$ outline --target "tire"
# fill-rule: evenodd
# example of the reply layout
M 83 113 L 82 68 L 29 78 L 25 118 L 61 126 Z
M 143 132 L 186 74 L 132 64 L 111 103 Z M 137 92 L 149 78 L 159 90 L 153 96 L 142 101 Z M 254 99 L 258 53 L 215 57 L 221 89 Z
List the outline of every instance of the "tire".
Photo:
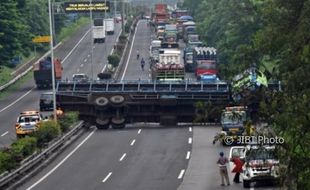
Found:
M 110 101 L 113 105 L 114 106 L 118 107 L 116 106 L 122 106 L 125 101 L 125 98 L 123 96 L 119 95 L 115 95 L 115 96 L 110 97 Z
M 103 119 L 97 118 L 96 121 L 96 125 L 97 129 L 108 129 L 110 124 L 109 121 L 109 119 Z
M 246 188 L 250 188 L 250 183 L 252 183 L 248 180 L 243 180 L 243 187 Z
M 109 103 L 108 99 L 105 97 L 99 97 L 95 99 L 94 103 L 96 108 L 100 110 L 106 109 Z
M 119 119 L 113 118 L 111 120 L 111 125 L 113 129 L 121 129 L 125 128 L 125 119 L 123 118 Z

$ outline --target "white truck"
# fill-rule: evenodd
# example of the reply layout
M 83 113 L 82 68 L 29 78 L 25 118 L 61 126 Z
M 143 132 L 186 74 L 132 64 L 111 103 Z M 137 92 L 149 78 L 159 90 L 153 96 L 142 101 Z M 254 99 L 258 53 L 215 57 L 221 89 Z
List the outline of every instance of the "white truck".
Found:
M 108 35 L 113 35 L 114 33 L 114 27 L 115 29 L 114 23 L 114 19 L 112 18 L 106 18 L 108 19 L 104 19 L 106 32 Z
M 93 22 L 92 32 L 93 36 L 94 43 L 104 43 L 105 41 L 106 33 L 105 28 L 105 24 L 104 19 L 100 18 L 98 19 L 94 19 Z
M 185 74 L 184 65 L 181 61 L 181 51 L 178 49 L 160 49 L 159 52 L 159 62 L 153 65 L 152 68 L 152 79 L 158 81 L 180 81 L 184 80 Z
M 150 56 L 153 61 L 158 62 L 159 60 L 159 50 L 161 47 L 161 41 L 159 40 L 154 40 L 151 42 L 150 51 Z

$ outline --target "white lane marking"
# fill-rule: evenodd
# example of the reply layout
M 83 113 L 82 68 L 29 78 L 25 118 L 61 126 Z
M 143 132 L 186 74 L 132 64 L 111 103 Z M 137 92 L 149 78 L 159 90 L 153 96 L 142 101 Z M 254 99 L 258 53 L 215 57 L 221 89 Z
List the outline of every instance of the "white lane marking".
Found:
M 124 78 L 128 67 L 129 61 L 131 56 L 130 56 L 132 51 L 133 45 L 135 40 L 136 34 L 137 29 L 140 22 L 141 21 L 138 21 L 137 26 L 136 26 L 133 38 L 130 49 L 128 58 L 127 59 L 127 60 L 123 74 L 121 78 L 121 82 Z
M 80 66 L 81 67 L 85 66 L 84 65 L 83 62 Z
M 93 135 L 96 130 L 96 129 L 90 133 L 79 145 L 75 148 L 60 162 L 52 169 L 46 174 L 36 182 L 34 184 L 27 188 L 27 190 L 30 190 L 36 186 L 40 183 L 50 175 L 59 167 L 71 156 L 73 155 L 73 153 L 77 151 L 89 138 Z
M 0 113 L 12 106 L 22 99 L 30 93 L 35 87 L 32 88 L 32 89 L 27 92 L 22 96 L 10 104 L 4 108 L 0 110 Z M 62 61 L 64 63 L 65 61 L 72 53 L 81 42 L 86 36 L 88 33 L 89 31 L 90 33 L 90 29 L 89 29 L 78 42 L 73 48 Z
M 127 154 L 125 152 L 119 160 L 120 162 L 124 159 Z
M 88 54 L 87 57 L 90 57 L 90 54 Z
M 254 190 L 254 187 L 250 187 L 250 190 Z
M 112 48 L 110 54 L 110 55 L 113 54 L 114 48 Z
M 151 77 L 151 74 L 149 74 L 149 77 Z
M 88 61 L 87 60 L 87 59 L 88 58 L 84 59 L 84 62 Z
M 141 133 L 141 129 L 139 129 L 138 132 L 139 135 Z
M 66 59 L 70 56 L 77 47 L 86 36 L 90 31 L 90 28 L 82 37 L 78 42 L 73 48 L 62 61 L 64 63 Z
M 104 184 L 112 174 L 112 172 L 109 172 L 109 173 L 102 181 Z
M 78 72 L 81 70 L 78 68 L 77 71 Z
M 135 139 L 133 140 L 132 141 L 130 145 L 133 146 L 134 145 L 136 140 Z
M 1 135 L 1 137 L 2 137 L 9 133 L 7 130 L 6 132 Z
M 180 172 L 179 177 L 178 175 L 178 179 L 182 179 L 185 172 L 185 170 L 183 168 Z
M 93 49 L 95 49 L 95 46 L 93 46 Z
M 30 93 L 32 92 L 32 90 L 36 87 L 34 87 L 31 89 L 23 95 L 13 102 L 7 106 L 0 110 L 0 113 L 4 111 L 12 106 L 22 99 Z
M 104 72 L 105 68 L 106 70 L 107 65 L 108 64 L 105 64 L 101 72 Z
M 188 140 L 188 144 L 192 144 L 192 138 L 189 138 Z
M 189 132 L 192 132 L 192 127 L 189 127 Z
M 192 152 L 188 151 L 186 157 L 187 161 L 190 157 L 191 153 Z

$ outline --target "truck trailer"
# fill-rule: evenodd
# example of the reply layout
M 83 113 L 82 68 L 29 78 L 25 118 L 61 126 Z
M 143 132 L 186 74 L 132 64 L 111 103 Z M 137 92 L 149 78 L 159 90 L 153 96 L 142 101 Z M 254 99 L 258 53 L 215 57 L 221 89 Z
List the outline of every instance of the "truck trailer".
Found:
M 108 35 L 113 35 L 114 33 L 115 27 L 114 23 L 114 19 L 112 18 L 106 18 L 108 19 L 104 19 L 105 25 L 105 30 Z

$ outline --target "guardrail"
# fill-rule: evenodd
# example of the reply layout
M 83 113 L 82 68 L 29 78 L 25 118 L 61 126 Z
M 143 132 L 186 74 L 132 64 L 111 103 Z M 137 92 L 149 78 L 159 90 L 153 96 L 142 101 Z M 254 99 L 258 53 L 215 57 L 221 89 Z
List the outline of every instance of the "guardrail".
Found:
M 73 137 L 78 131 L 80 131 L 85 124 L 83 121 L 80 121 L 75 127 L 63 136 L 59 138 L 56 142 L 51 145 L 46 149 L 41 152 L 35 154 L 25 160 L 24 161 L 22 165 L 18 168 L 11 172 L 4 173 L 3 176 L 0 176 L 0 189 L 2 189 L 7 188 L 15 183 L 16 184 L 20 184 L 23 180 L 22 181 L 23 177 L 25 179 L 31 176 L 41 168 L 42 167 L 37 167 L 38 165 L 57 152 L 60 152 L 61 149 L 69 139 Z
M 41 59 L 45 57 L 49 54 L 50 54 L 50 50 L 47 52 L 42 56 L 33 64 L 27 69 L 23 72 L 15 77 L 7 83 L 5 84 L 6 85 L 0 86 L 0 92 L 4 90 L 13 84 L 28 73 L 30 71 L 33 69 L 33 65 L 38 63 Z M 59 47 L 62 43 L 62 42 L 58 43 L 54 48 L 55 49 Z

